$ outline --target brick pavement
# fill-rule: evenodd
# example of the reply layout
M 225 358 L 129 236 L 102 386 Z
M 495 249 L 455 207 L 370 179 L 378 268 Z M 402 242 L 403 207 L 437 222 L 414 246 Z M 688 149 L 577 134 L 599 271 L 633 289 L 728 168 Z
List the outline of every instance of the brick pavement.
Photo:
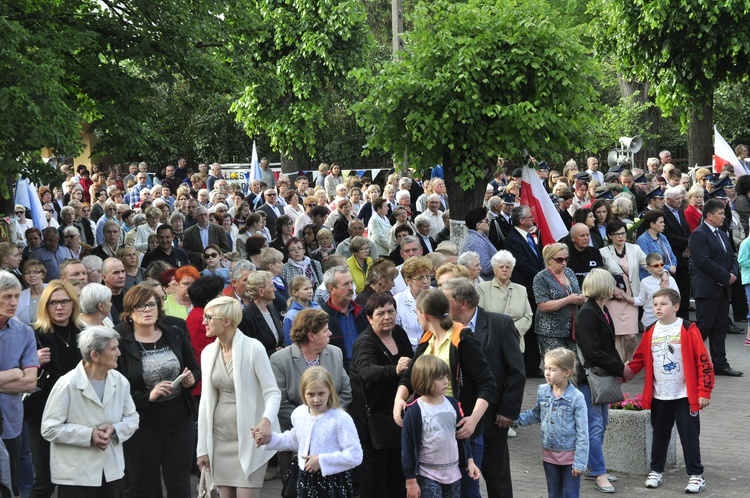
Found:
M 701 414 L 702 431 L 701 444 L 707 489 L 698 496 L 709 497 L 737 497 L 750 495 L 750 465 L 747 450 L 750 440 L 744 430 L 746 423 L 750 428 L 750 411 L 747 407 L 750 390 L 750 349 L 743 346 L 744 335 L 727 335 L 727 352 L 731 367 L 746 372 L 743 378 L 718 377 L 710 406 Z M 541 463 L 541 450 L 538 425 L 520 429 L 517 437 L 509 440 L 514 488 L 514 497 L 519 498 L 546 498 L 546 484 Z M 645 476 L 632 476 L 618 475 L 619 479 L 615 484 L 617 496 L 629 496 L 661 498 L 683 495 L 688 478 L 684 470 L 681 448 L 678 443 L 678 465 L 676 469 L 666 472 L 662 486 L 654 491 L 644 487 Z M 536 387 L 543 379 L 529 379 L 525 388 L 523 409 L 532 407 L 535 401 Z M 279 480 L 265 482 L 260 498 L 279 498 L 281 485 Z M 601 497 L 606 496 L 594 489 L 592 481 L 582 481 L 581 494 L 583 498 Z M 624 391 L 634 395 L 642 391 L 643 379 L 642 372 L 634 380 L 624 386 Z M 482 486 L 483 497 L 487 490 Z

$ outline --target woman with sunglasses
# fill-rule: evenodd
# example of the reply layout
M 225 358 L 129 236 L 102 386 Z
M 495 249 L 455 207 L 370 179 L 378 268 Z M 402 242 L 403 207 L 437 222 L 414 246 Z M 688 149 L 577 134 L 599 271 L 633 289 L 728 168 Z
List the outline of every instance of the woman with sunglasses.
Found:
M 34 227 L 33 221 L 26 218 L 26 207 L 17 203 L 14 207 L 14 217 L 12 217 L 10 222 L 11 228 L 11 242 L 18 246 L 19 248 L 23 248 L 26 244 L 25 236 L 24 235 L 27 229 Z
M 201 378 L 201 373 L 187 335 L 182 329 L 165 323 L 161 297 L 150 287 L 142 284 L 134 287 L 125 295 L 121 316 L 122 322 L 115 327 L 121 336 L 120 343 L 121 355 L 117 368 L 130 382 L 130 392 L 140 417 L 139 431 L 123 445 L 129 477 L 128 498 L 151 496 L 153 490 L 161 488 L 160 472 L 169 497 L 191 497 L 190 473 L 195 437 L 195 424 L 196 406 L 190 391 Z
M 215 276 L 221 277 L 225 283 L 225 286 L 231 284 L 231 281 L 228 268 L 223 268 L 222 263 L 223 257 L 221 249 L 215 244 L 209 244 L 205 249 L 203 254 L 204 256 L 205 269 L 200 274 L 206 277 Z
M 29 435 L 35 479 L 32 496 L 49 497 L 55 490 L 55 484 L 52 483 L 50 473 L 50 443 L 41 436 L 41 423 L 45 405 L 53 387 L 59 378 L 75 368 L 82 358 L 77 342 L 78 335 L 84 326 L 80 319 L 81 309 L 77 293 L 67 281 L 53 280 L 45 287 L 38 304 L 35 322 L 33 326 L 37 339 L 39 359 L 41 367 L 37 386 L 40 390 L 30 395 L 24 403 L 24 418 L 29 426 Z
M 572 334 L 575 314 L 580 306 L 585 302 L 576 275 L 567 265 L 569 258 L 569 249 L 567 245 L 562 243 L 555 243 L 547 246 L 541 251 L 546 268 L 536 275 L 533 282 L 533 289 L 537 307 L 535 318 L 535 328 L 542 358 L 550 350 L 560 347 L 564 347 L 575 351 L 575 341 Z

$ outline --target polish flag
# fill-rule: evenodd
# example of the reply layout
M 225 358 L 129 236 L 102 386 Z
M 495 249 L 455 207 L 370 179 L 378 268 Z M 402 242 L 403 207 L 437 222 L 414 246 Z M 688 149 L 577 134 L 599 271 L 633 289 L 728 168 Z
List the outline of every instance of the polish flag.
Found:
M 549 195 L 544 188 L 541 180 L 533 169 L 526 165 L 522 171 L 521 204 L 530 207 L 533 217 L 538 229 L 538 237 L 540 237 L 540 246 L 548 245 L 556 242 L 569 233 L 564 224 L 557 209 L 549 198 Z
M 719 173 L 725 164 L 730 164 L 733 166 L 735 175 L 737 177 L 747 174 L 747 171 L 725 139 L 720 134 L 715 124 L 714 129 L 714 153 L 713 157 L 714 161 L 714 171 Z

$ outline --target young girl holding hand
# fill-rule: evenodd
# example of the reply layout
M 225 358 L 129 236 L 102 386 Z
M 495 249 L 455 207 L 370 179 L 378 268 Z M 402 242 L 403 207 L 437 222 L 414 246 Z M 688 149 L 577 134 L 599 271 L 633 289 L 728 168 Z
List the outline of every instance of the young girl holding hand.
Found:
M 575 379 L 576 354 L 566 348 L 558 348 L 550 351 L 545 355 L 544 364 L 546 384 L 539 385 L 537 396 L 538 401 L 535 407 L 522 413 L 517 421 L 518 425 L 523 426 L 541 422 L 542 428 L 541 436 L 543 451 L 542 459 L 550 498 L 578 498 L 580 490 L 580 476 L 586 471 L 589 446 L 587 412 L 584 396 L 570 381 Z
M 468 439 L 456 440 L 456 424 L 464 417 L 456 400 L 444 395 L 450 384 L 450 369 L 444 361 L 433 355 L 423 355 L 416 360 L 412 369 L 411 382 L 415 392 L 421 395 L 418 399 L 409 405 L 404 416 L 402 426 L 402 460 L 407 486 L 407 498 L 418 498 L 422 496 L 433 498 L 461 498 L 461 474 L 459 464 L 466 466 L 468 474 L 474 479 L 479 479 L 480 473 L 471 456 Z
M 258 431 L 254 435 L 258 446 L 266 444 L 268 449 L 283 451 L 296 451 L 300 470 L 297 486 L 297 498 L 312 498 L 322 496 L 334 498 L 350 498 L 354 495 L 350 471 L 362 462 L 363 454 L 355 425 L 351 417 L 342 409 L 330 374 L 324 367 L 311 367 L 304 372 L 300 379 L 300 393 L 304 403 L 295 409 L 291 414 L 292 429 L 283 433 L 264 434 Z

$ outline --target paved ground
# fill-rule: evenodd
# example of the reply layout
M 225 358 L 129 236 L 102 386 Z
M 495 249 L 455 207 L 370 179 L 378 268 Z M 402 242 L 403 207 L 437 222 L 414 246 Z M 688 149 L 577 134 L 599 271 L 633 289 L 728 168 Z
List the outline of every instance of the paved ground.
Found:
M 727 340 L 728 357 L 732 368 L 745 371 L 745 376 L 740 378 L 718 377 L 710 406 L 701 414 L 702 433 L 701 442 L 707 489 L 699 496 L 710 497 L 737 497 L 750 495 L 750 459 L 747 452 L 750 439 L 745 431 L 746 423 L 750 428 L 750 411 L 747 407 L 750 394 L 750 349 L 743 346 L 744 335 L 728 335 Z M 520 429 L 518 437 L 509 440 L 515 498 L 546 498 L 546 484 L 540 459 L 541 451 L 538 426 Z M 632 476 L 618 475 L 619 479 L 615 485 L 618 496 L 645 496 L 657 498 L 683 495 L 688 478 L 685 472 L 680 446 L 678 445 L 678 467 L 672 471 L 666 472 L 662 486 L 654 491 L 644 487 L 645 475 Z M 536 387 L 543 379 L 530 379 L 526 385 L 523 408 L 531 408 L 535 401 Z M 281 483 L 279 479 L 266 482 L 261 494 L 261 498 L 276 498 L 280 496 Z M 641 391 L 643 383 L 643 372 L 624 387 L 624 391 L 634 395 Z M 581 497 L 599 497 L 604 495 L 595 489 L 592 481 L 582 481 Z

